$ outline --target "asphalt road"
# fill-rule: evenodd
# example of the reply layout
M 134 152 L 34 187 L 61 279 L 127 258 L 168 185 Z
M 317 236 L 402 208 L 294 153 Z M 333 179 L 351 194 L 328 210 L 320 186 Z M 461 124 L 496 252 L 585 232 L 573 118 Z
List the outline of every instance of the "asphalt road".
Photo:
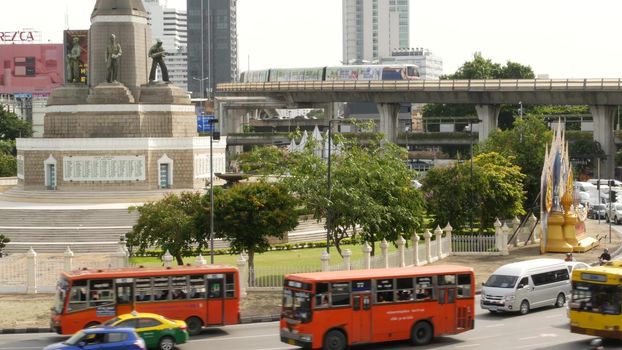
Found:
M 508 314 L 491 314 L 477 307 L 475 329 L 459 335 L 437 338 L 432 344 L 416 349 L 501 349 L 506 350 L 513 349 L 528 350 L 535 349 L 558 350 L 584 350 L 590 348 L 589 341 L 594 338 L 570 333 L 568 329 L 568 321 L 565 308 L 547 308 L 534 310 L 523 316 Z M 191 338 L 190 342 L 179 346 L 179 350 L 225 349 L 230 350 L 275 350 L 298 349 L 280 342 L 278 334 L 278 322 L 249 324 L 207 329 L 201 336 Z M 66 338 L 50 333 L 38 334 L 0 335 L 0 350 L 21 350 L 40 349 L 48 344 L 60 341 Z M 413 349 L 409 342 L 397 342 L 356 347 L 352 349 Z M 605 342 L 605 349 L 622 349 L 622 342 Z M 475 301 L 479 303 L 479 298 Z

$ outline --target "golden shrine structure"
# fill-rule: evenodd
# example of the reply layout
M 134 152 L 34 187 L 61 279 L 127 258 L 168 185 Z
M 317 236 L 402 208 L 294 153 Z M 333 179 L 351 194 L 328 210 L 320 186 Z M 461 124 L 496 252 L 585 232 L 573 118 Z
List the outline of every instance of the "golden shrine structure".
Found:
M 587 217 L 587 208 L 578 206 L 578 198 L 574 192 L 572 165 L 569 160 L 568 151 L 568 145 L 565 139 L 565 135 L 561 127 L 562 123 L 558 123 L 550 148 L 545 151 L 544 163 L 541 180 L 541 227 L 542 231 L 541 252 L 558 252 L 563 253 L 588 251 L 599 245 L 599 241 L 586 235 L 584 222 Z

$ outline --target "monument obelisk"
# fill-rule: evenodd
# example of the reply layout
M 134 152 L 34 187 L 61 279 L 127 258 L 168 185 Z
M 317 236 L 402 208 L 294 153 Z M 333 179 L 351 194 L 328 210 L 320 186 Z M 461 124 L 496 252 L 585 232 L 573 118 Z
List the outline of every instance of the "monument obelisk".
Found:
M 139 87 L 147 83 L 148 73 L 148 50 L 152 43 L 151 32 L 147 19 L 148 15 L 141 0 L 97 0 L 91 16 L 91 26 L 89 32 L 89 81 L 93 87 L 106 82 L 107 68 L 104 60 L 106 49 L 109 44 L 111 34 L 115 35 L 122 48 L 122 54 L 119 61 L 118 81 L 130 90 L 135 100 L 139 100 Z
M 89 31 L 89 85 L 69 83 L 52 91 L 44 119 L 44 137 L 37 139 L 17 139 L 18 183 L 26 190 L 46 190 L 83 192 L 106 191 L 160 191 L 164 189 L 192 189 L 203 188 L 213 166 L 215 172 L 224 172 L 226 137 L 213 144 L 208 137 L 198 137 L 196 111 L 186 90 L 165 82 L 148 82 L 148 48 L 153 44 L 145 10 L 141 0 L 97 0 L 91 16 L 91 27 Z M 211 161 L 210 151 L 214 151 L 214 167 Z M 111 57 L 116 61 L 111 66 Z

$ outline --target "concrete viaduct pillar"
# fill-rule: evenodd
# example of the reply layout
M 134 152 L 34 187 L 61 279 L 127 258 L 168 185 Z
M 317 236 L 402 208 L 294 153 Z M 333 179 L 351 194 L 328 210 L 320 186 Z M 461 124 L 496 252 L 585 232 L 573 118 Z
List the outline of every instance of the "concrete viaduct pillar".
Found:
M 222 136 L 226 136 L 232 133 L 242 133 L 242 126 L 244 121 L 244 117 L 248 111 L 247 109 L 235 109 L 230 107 L 225 103 L 217 103 L 217 117 L 220 125 L 219 129 Z
M 385 135 L 385 140 L 391 142 L 397 143 L 397 125 L 398 115 L 401 106 L 400 103 L 378 103 L 377 106 L 380 116 L 380 120 L 379 131 Z
M 603 165 L 601 163 L 601 178 L 612 179 L 614 178 L 615 168 L 615 161 L 616 147 L 614 141 L 613 127 L 614 125 L 614 117 L 617 112 L 617 106 L 605 105 L 590 106 L 590 110 L 593 117 L 594 128 L 593 135 L 593 140 L 599 142 L 603 151 L 605 152 L 606 158 Z
M 491 132 L 497 129 L 498 123 L 498 117 L 500 112 L 501 106 L 497 104 L 492 104 L 486 105 L 476 104 L 475 106 L 478 117 L 481 121 L 478 128 L 479 138 L 480 143 L 484 142 L 488 137 Z

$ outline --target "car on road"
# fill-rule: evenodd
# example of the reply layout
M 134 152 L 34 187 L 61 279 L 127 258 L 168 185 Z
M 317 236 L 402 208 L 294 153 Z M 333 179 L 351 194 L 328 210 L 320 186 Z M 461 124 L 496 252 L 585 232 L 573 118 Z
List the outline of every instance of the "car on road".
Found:
M 622 223 L 622 203 L 609 203 L 605 218 L 607 223 L 611 221 L 616 224 L 618 224 Z
M 141 339 L 133 328 L 107 327 L 95 327 L 79 331 L 64 342 L 57 343 L 46 346 L 43 350 L 135 350 L 146 350 L 145 340 Z
M 105 326 L 123 327 L 127 327 L 135 329 L 139 336 L 145 341 L 147 348 L 151 349 L 168 350 L 173 350 L 176 344 L 182 344 L 187 342 L 189 336 L 186 323 L 180 320 L 171 320 L 163 316 L 152 313 L 147 313 L 131 312 L 131 313 L 120 315 L 109 320 L 104 323 Z
M 603 204 L 594 204 L 589 207 L 588 212 L 588 218 L 593 219 L 605 219 L 606 217 L 606 206 Z
M 582 262 L 574 261 L 565 261 L 565 264 L 568 269 L 570 275 L 571 274 L 574 269 L 586 269 L 590 267 L 590 265 L 586 263 Z

